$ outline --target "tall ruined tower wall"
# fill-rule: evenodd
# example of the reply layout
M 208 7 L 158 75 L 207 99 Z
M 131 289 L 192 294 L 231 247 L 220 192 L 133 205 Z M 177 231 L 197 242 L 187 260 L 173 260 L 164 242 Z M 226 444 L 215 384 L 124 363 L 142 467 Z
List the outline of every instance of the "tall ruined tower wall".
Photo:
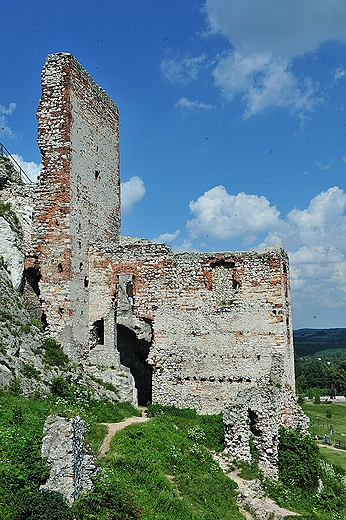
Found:
M 78 360 L 88 355 L 93 342 L 90 332 L 95 321 L 104 319 L 113 305 L 111 298 L 106 301 L 100 295 L 102 288 L 90 283 L 92 276 L 90 257 L 101 251 L 104 243 L 115 248 L 119 240 L 120 232 L 119 130 L 118 107 L 101 88 L 96 85 L 90 76 L 71 54 L 59 53 L 48 56 L 42 72 L 42 96 L 37 114 L 38 122 L 38 142 L 42 155 L 43 167 L 40 176 L 33 218 L 33 255 L 27 262 L 38 265 L 40 273 L 40 297 L 50 333 L 57 336 L 72 359 Z M 105 327 L 108 332 L 106 341 L 102 338 L 103 347 L 111 357 L 114 350 L 114 318 L 109 317 L 110 321 Z

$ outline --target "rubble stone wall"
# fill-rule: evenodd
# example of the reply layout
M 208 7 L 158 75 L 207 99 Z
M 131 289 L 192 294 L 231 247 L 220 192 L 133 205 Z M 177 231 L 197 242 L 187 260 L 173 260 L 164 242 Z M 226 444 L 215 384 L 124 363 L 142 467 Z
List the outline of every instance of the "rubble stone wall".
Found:
M 251 462 L 252 458 L 250 446 L 250 439 L 252 439 L 253 445 L 258 452 L 259 457 L 258 464 L 259 468 L 265 475 L 275 479 L 278 477 L 278 460 L 279 432 L 280 426 L 292 429 L 300 428 L 302 433 L 307 433 L 309 422 L 308 418 L 297 404 L 294 393 L 289 388 L 283 388 L 272 380 L 270 385 L 263 380 L 259 382 L 257 387 L 241 391 L 236 398 L 226 409 L 223 417 L 225 429 L 225 450 L 231 459 L 240 462 Z
M 185 253 L 173 252 L 164 244 L 154 244 L 149 241 L 122 237 L 117 253 L 111 253 L 108 263 L 101 263 L 103 276 L 109 277 L 112 286 L 124 272 L 132 275 L 132 308 L 135 316 L 152 324 L 153 338 L 147 361 L 152 366 L 152 401 L 167 405 L 196 408 L 200 413 L 216 413 L 222 410 L 242 389 L 256 385 L 258 380 L 269 375 L 273 365 L 273 356 L 279 354 L 282 367 L 280 383 L 294 390 L 292 329 L 287 255 L 281 248 L 272 248 L 263 252 Z

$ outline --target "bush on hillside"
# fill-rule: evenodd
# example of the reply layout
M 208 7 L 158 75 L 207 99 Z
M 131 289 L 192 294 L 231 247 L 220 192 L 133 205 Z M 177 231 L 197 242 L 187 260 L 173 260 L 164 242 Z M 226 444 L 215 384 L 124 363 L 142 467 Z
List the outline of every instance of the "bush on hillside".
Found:
M 319 451 L 318 447 L 310 436 L 304 436 L 298 431 L 293 431 L 281 427 L 279 432 L 280 436 L 279 447 L 278 467 L 279 471 L 279 479 L 289 488 L 295 488 L 303 490 L 308 490 L 317 487 L 320 469 L 319 458 Z
M 73 520 L 74 516 L 69 506 L 62 495 L 54 491 L 44 490 L 42 491 L 36 491 L 31 493 L 24 491 L 18 495 L 15 512 L 12 520 Z

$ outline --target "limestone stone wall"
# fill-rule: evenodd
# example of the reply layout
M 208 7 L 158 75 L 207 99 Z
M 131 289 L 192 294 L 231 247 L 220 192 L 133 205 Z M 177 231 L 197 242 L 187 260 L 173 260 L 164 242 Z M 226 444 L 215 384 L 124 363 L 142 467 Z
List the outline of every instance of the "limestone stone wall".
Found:
M 109 359 L 116 361 L 114 346 L 114 315 L 111 298 L 103 299 L 103 289 L 100 284 L 93 284 L 89 260 L 94 251 L 101 251 L 103 242 L 115 248 L 119 240 L 120 224 L 119 142 L 118 135 L 118 111 L 116 105 L 102 89 L 96 85 L 89 75 L 71 54 L 59 53 L 48 56 L 42 74 L 42 95 L 38 112 L 38 142 L 42 155 L 43 166 L 39 179 L 34 209 L 33 248 L 31 258 L 27 258 L 27 268 L 38 266 L 40 275 L 39 289 L 42 307 L 50 333 L 58 337 L 70 357 L 76 361 L 85 360 L 94 344 L 95 322 L 99 322 L 109 333 L 97 332 L 96 344 L 101 344 Z
M 279 355 L 281 368 L 280 384 L 294 390 L 293 357 L 293 346 L 287 254 L 280 248 L 272 248 L 262 252 L 185 253 L 173 252 L 164 244 L 154 244 L 147 240 L 134 239 L 122 237 L 117 253 L 110 253 L 108 262 L 102 264 L 102 274 L 114 285 L 126 273 L 131 276 L 131 302 L 133 314 L 151 325 L 153 336 L 146 362 L 152 372 L 151 400 L 162 404 L 196 408 L 200 413 L 216 413 L 224 409 L 231 400 L 235 399 L 240 390 L 256 385 L 261 378 L 269 376 L 275 355 Z

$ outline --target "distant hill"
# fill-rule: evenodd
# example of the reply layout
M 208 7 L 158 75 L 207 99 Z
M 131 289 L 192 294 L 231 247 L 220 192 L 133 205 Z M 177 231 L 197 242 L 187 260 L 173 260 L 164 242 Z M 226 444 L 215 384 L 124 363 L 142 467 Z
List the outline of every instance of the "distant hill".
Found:
M 316 329 L 311 329 L 307 328 L 305 329 L 298 329 L 293 332 L 294 340 L 294 348 L 295 352 L 298 357 L 305 356 L 313 356 L 316 352 L 339 349 L 345 349 L 345 355 L 346 353 L 346 328 Z

